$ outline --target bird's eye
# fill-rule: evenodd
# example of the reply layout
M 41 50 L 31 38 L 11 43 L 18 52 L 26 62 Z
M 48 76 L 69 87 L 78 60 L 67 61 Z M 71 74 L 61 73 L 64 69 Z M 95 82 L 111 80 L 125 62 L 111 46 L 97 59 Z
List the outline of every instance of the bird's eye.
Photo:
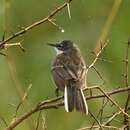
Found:
M 59 45 L 60 48 L 64 48 L 64 45 L 62 44 Z

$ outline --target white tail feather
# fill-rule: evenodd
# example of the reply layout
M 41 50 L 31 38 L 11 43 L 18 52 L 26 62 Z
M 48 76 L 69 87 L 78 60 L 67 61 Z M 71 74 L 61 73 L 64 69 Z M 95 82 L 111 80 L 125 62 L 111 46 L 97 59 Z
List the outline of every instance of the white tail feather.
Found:
M 68 97 L 67 90 L 67 86 L 65 86 L 64 95 L 64 101 L 65 109 L 68 113 L 69 112 L 68 105 Z
M 84 95 L 82 89 L 80 89 L 83 99 L 85 105 L 86 113 L 87 115 L 88 113 L 88 106 Z

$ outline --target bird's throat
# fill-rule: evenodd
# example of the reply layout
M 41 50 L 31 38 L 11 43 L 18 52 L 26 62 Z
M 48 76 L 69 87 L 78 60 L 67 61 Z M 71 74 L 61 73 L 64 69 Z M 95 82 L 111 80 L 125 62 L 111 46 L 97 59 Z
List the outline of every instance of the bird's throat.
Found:
M 55 47 L 56 53 L 56 55 L 62 54 L 64 52 L 60 50 L 59 50 L 56 48 Z

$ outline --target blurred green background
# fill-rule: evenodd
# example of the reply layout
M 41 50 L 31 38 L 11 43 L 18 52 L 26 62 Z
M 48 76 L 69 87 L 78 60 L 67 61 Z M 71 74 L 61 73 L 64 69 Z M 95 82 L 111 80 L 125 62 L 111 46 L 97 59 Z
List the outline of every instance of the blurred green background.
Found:
M 66 31 L 63 33 L 58 29 L 49 23 L 45 23 L 29 31 L 22 36 L 14 39 L 10 42 L 18 42 L 21 40 L 23 40 L 22 44 L 26 50 L 25 54 L 17 47 L 13 47 L 4 52 L 8 54 L 8 57 L 0 56 L 0 117 L 5 119 L 8 124 L 13 117 L 15 112 L 15 108 L 19 103 L 22 96 L 25 90 L 26 90 L 30 83 L 32 83 L 32 87 L 29 93 L 28 99 L 24 103 L 24 104 L 19 110 L 18 115 L 19 115 L 26 111 L 40 101 L 54 97 L 56 96 L 54 92 L 55 88 L 53 82 L 51 78 L 50 67 L 55 54 L 54 50 L 48 47 L 45 43 L 51 42 L 55 42 L 60 41 L 64 39 L 71 39 L 79 46 L 88 66 L 92 62 L 92 57 L 91 51 L 95 48 L 97 41 L 101 35 L 113 7 L 118 9 L 117 14 L 113 18 L 112 24 L 109 28 L 109 31 L 106 40 L 109 39 L 109 43 L 103 52 L 101 57 L 109 60 L 105 62 L 100 60 L 96 62 L 96 67 L 102 76 L 105 81 L 104 90 L 110 90 L 116 87 L 123 87 L 124 85 L 123 77 L 121 76 L 124 71 L 124 64 L 122 61 L 125 55 L 126 45 L 125 43 L 127 42 L 130 35 L 130 1 L 128 0 L 73 0 L 70 7 L 72 19 L 70 20 L 68 16 L 67 8 L 64 9 L 54 17 L 56 19 L 56 23 Z M 16 32 L 20 30 L 19 27 L 25 27 L 47 16 L 50 12 L 63 3 L 66 0 L 20 0 L 0 0 L 0 36 L 2 36 L 5 30 L 6 34 L 6 37 L 10 36 L 12 32 Z M 43 111 L 43 115 L 45 119 L 47 130 L 72 130 L 91 125 L 93 121 L 93 119 L 90 115 L 86 116 L 76 112 L 70 113 L 66 113 L 63 107 L 56 110 L 52 109 Z M 35 128 L 38 114 L 36 114 L 18 126 L 17 125 L 16 130 L 31 130 Z M 91 69 L 88 74 L 87 82 L 89 86 L 102 84 L 102 81 L 93 69 Z M 89 108 L 94 115 L 96 116 L 101 107 L 102 99 L 98 100 L 89 100 L 88 103 Z M 124 100 L 127 98 L 126 94 L 119 94 L 112 97 L 123 107 L 125 103 Z M 110 103 L 105 110 L 106 115 L 114 112 L 115 108 L 110 106 Z M 5 125 L 1 118 L 0 122 L 0 129 L 5 128 Z M 120 128 L 120 124 L 114 123 Z M 109 62 L 110 59 L 113 62 Z

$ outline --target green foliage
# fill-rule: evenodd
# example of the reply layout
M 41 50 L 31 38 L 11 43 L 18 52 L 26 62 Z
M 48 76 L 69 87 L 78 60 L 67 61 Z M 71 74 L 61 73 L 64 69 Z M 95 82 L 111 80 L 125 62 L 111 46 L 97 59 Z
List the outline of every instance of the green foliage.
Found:
M 54 57 L 54 51 L 45 44 L 51 42 L 56 42 L 65 39 L 70 39 L 74 41 L 79 47 L 88 65 L 91 61 L 91 54 L 90 50 L 92 50 L 95 48 L 96 42 L 101 34 L 110 12 L 113 6 L 114 2 L 113 0 L 100 0 L 96 1 L 78 0 L 73 0 L 70 6 L 71 15 L 72 19 L 68 18 L 67 8 L 60 12 L 55 18 L 57 24 L 64 28 L 65 32 L 63 33 L 55 27 L 49 23 L 45 23 L 29 31 L 24 35 L 13 40 L 10 42 L 18 42 L 23 39 L 22 45 L 23 45 L 26 51 L 24 54 L 18 47 L 9 48 L 6 52 L 9 56 L 7 57 L 0 56 L 0 64 L 1 68 L 0 79 L 0 117 L 2 116 L 8 122 L 13 116 L 15 112 L 15 108 L 8 104 L 13 104 L 17 105 L 20 101 L 20 99 L 30 83 L 32 83 L 32 88 L 30 91 L 28 99 L 20 109 L 19 113 L 24 112 L 40 101 L 48 98 L 55 97 L 55 86 L 51 78 L 50 69 L 51 63 Z M 109 39 L 109 43 L 100 57 L 112 60 L 112 62 L 107 62 L 99 60 L 96 64 L 96 66 L 106 82 L 104 89 L 109 90 L 115 88 L 115 87 L 124 86 L 123 79 L 121 75 L 124 71 L 123 70 L 124 65 L 121 60 L 124 58 L 126 46 L 125 41 L 126 43 L 130 35 L 130 27 L 129 29 L 130 17 L 129 9 L 130 1 L 127 0 L 122 1 L 117 14 L 114 18 L 110 31 L 106 39 Z M 6 31 L 6 37 L 10 36 L 11 32 L 16 32 L 19 30 L 18 26 L 25 27 L 45 17 L 54 9 L 58 6 L 63 3 L 63 1 L 51 0 L 52 1 L 42 0 L 0 0 L 0 36 L 2 37 L 3 32 Z M 80 128 L 87 125 L 91 124 L 93 120 L 90 116 L 86 116 L 76 112 L 72 113 L 66 113 L 63 107 L 62 109 L 51 110 L 45 110 L 44 113 L 46 116 L 46 125 L 48 130 L 72 130 Z M 93 85 L 97 85 L 103 82 L 93 70 L 89 72 L 87 82 L 88 82 L 88 86 Z M 27 121 L 16 128 L 16 130 L 26 130 L 34 128 L 36 120 L 37 115 L 35 114 L 32 119 L 27 120 Z M 88 103 L 89 108 L 91 112 L 97 114 L 101 106 L 101 102 L 99 101 L 90 100 Z M 121 96 L 113 96 L 119 103 L 120 101 L 121 106 L 124 105 L 125 95 Z M 115 110 L 114 108 L 110 110 L 111 106 L 105 111 L 108 113 Z M 0 129 L 5 127 L 3 122 Z

